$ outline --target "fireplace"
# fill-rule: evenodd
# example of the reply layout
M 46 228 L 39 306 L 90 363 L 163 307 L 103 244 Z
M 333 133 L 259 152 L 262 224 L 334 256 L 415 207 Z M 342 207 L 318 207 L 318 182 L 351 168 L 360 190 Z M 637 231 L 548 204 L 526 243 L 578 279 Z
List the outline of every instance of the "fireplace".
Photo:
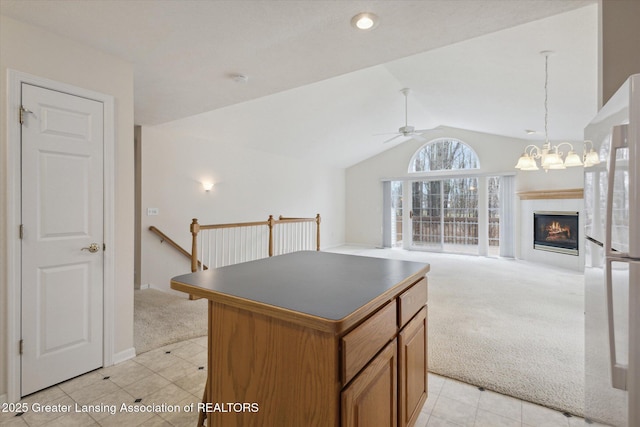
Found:
M 572 255 L 578 255 L 578 235 L 579 225 L 577 212 L 544 212 L 538 211 L 534 213 L 534 223 L 533 227 L 534 231 L 534 249 L 550 251 Z

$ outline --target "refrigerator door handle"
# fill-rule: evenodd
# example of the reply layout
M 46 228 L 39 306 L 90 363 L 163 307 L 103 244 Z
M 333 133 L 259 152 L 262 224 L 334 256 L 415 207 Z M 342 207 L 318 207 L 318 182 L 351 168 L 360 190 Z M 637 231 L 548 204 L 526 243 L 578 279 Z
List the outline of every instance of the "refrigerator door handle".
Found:
M 617 362 L 617 357 L 615 339 L 614 317 L 613 294 L 612 267 L 612 262 L 619 262 L 622 260 L 613 258 L 613 259 L 607 257 L 605 262 L 606 266 L 605 278 L 606 292 L 606 303 L 607 311 L 608 333 L 610 358 L 612 386 L 617 389 L 623 390 L 627 390 L 627 375 L 628 367 Z
M 605 256 L 626 256 L 627 254 L 612 250 L 612 235 L 613 213 L 613 191 L 615 178 L 617 150 L 621 148 L 627 147 L 627 133 L 628 125 L 614 125 L 612 129 L 609 157 L 608 177 L 607 178 L 608 183 L 605 215 L 606 221 L 605 229 L 604 248 Z
M 587 236 L 584 237 L 589 241 L 595 244 L 600 247 L 603 247 L 604 245 L 603 243 L 587 235 Z

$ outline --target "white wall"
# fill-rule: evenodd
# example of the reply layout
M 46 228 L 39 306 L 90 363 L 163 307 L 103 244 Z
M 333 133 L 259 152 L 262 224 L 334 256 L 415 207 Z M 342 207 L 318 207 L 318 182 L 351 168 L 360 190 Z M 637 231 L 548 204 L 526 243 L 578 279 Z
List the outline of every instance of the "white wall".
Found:
M 190 252 L 191 244 L 189 225 L 192 218 L 197 218 L 200 224 L 223 223 L 266 220 L 270 214 L 300 217 L 311 217 L 321 213 L 321 247 L 326 248 L 344 243 L 344 212 L 345 188 L 344 169 L 334 169 L 317 166 L 311 162 L 272 154 L 235 145 L 227 140 L 222 141 L 208 140 L 186 135 L 181 131 L 168 131 L 162 126 L 142 128 L 142 256 L 141 283 L 168 291 L 170 277 L 190 272 L 189 262 L 147 229 L 153 224 Z M 213 190 L 207 194 L 200 183 L 206 180 L 215 182 Z M 159 208 L 159 216 L 146 216 L 147 208 Z
M 382 245 L 382 178 L 405 178 L 411 176 L 407 171 L 411 157 L 425 142 L 410 140 L 378 155 L 348 168 L 346 174 L 346 241 L 350 243 L 377 246 Z M 432 131 L 424 135 L 429 140 L 444 137 L 452 137 L 460 139 L 474 149 L 480 160 L 480 173 L 516 173 L 516 191 L 550 189 L 582 188 L 582 168 L 576 168 L 550 172 L 538 171 L 516 171 L 514 167 L 528 141 L 445 127 L 443 131 Z M 519 231 L 519 211 L 515 214 L 517 231 Z
M 516 192 L 525 191 L 561 189 L 568 189 L 583 188 L 584 181 L 583 176 L 584 168 L 580 167 L 573 167 L 562 170 L 558 170 L 545 172 L 544 170 L 532 171 L 519 171 L 516 180 Z M 582 153 L 582 142 L 572 144 L 576 147 L 576 151 L 580 156 Z
M 0 228 L 0 300 L 0 401 L 7 390 L 7 370 L 4 350 L 9 346 L 17 348 L 17 343 L 7 343 L 6 290 L 8 285 L 7 268 L 7 244 L 13 244 L 17 236 L 14 230 L 8 230 L 6 213 L 8 208 L 7 166 L 7 115 L 5 109 L 7 102 L 7 69 L 12 69 L 113 96 L 115 100 L 116 145 L 115 150 L 115 198 L 115 304 L 114 353 L 126 353 L 133 348 L 133 148 L 133 68 L 130 63 L 57 35 L 0 15 L 0 97 L 3 112 L 0 116 L 0 165 L 0 210 L 2 217 Z

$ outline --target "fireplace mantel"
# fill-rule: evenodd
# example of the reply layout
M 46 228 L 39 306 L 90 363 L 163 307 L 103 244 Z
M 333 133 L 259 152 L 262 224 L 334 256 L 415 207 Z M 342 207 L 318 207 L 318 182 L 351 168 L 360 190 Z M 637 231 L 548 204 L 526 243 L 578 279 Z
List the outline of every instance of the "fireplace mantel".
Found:
M 551 199 L 583 199 L 583 188 L 578 188 L 576 189 L 546 190 L 526 191 L 519 192 L 517 193 L 521 200 L 528 200 Z

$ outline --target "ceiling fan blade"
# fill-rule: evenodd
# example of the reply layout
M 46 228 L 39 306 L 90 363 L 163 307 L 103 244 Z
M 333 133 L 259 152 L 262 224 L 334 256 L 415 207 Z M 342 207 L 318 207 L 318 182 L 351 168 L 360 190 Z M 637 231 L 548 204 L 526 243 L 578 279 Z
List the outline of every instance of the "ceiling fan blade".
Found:
M 374 136 L 391 135 L 397 135 L 400 133 L 396 132 L 390 132 L 386 133 L 378 133 L 372 135 Z
M 422 133 L 430 131 L 442 130 L 442 126 L 437 126 L 432 128 L 426 129 L 419 129 L 412 131 L 415 133 Z
M 403 137 L 403 135 L 401 134 L 397 135 L 396 136 L 384 141 L 383 140 L 383 144 L 389 143 L 390 142 L 398 138 Z

